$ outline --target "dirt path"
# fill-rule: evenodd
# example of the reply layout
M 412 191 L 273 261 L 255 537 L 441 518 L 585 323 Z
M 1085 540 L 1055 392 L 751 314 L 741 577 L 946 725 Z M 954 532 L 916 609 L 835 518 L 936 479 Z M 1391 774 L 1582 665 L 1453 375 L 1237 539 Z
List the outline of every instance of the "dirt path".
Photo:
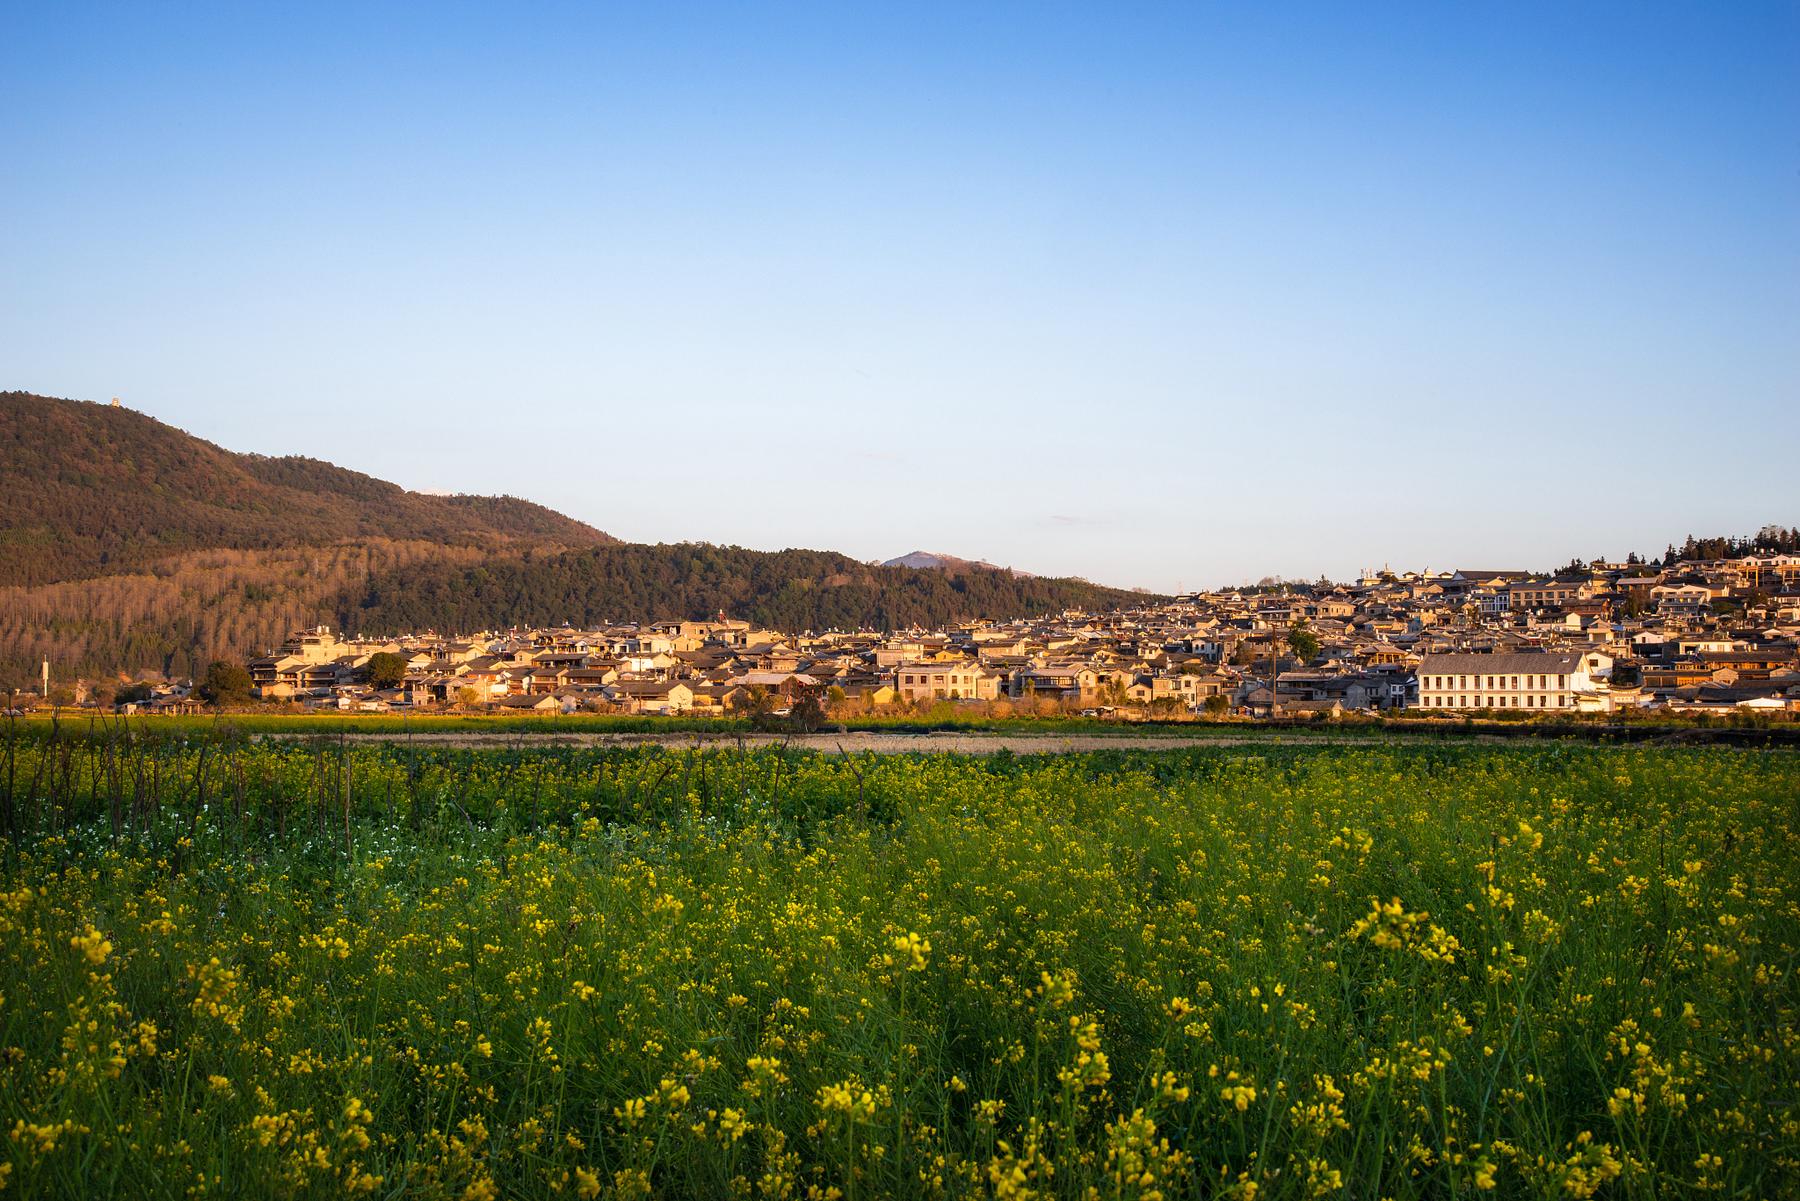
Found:
M 798 749 L 855 754 L 951 753 L 956 754 L 1058 754 L 1113 750 L 1166 750 L 1196 747 L 1233 747 L 1279 745 L 1316 746 L 1368 746 L 1393 743 L 1380 735 L 1263 733 L 1247 735 L 1032 734 L 939 731 L 920 734 L 888 732 L 819 733 L 807 735 L 677 733 L 522 732 L 513 734 L 455 731 L 420 731 L 407 735 L 384 733 L 351 733 L 342 736 L 353 742 L 400 742 L 450 747 L 524 747 L 547 746 L 622 747 L 654 745 L 676 748 L 726 748 L 786 745 Z M 304 737 L 297 734 L 261 734 L 258 738 Z M 1465 737 L 1460 741 L 1488 741 L 1479 737 Z

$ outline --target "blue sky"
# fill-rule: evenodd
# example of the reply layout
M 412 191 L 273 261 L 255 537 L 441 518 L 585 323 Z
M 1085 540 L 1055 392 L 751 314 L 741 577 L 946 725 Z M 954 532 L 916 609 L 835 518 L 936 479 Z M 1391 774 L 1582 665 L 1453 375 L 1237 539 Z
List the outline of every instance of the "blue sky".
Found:
M 924 5 L 475 7 L 54 5 L 0 7 L 0 386 L 125 403 L 234 449 L 315 455 L 417 488 L 523 494 L 632 540 L 827 547 L 874 559 L 922 547 L 1113 583 L 1168 588 L 1395 566 L 1539 566 L 1800 517 L 1800 5 Z

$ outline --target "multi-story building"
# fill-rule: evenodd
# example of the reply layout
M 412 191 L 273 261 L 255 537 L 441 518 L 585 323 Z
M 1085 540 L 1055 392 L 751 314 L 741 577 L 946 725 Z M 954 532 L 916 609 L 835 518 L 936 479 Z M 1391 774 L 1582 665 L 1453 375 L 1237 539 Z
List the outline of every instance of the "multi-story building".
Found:
M 1515 611 L 1565 607 L 1575 602 L 1588 600 L 1594 596 L 1594 588 L 1590 581 L 1583 579 L 1533 577 L 1512 583 L 1508 589 L 1510 596 L 1509 609 Z
M 1100 673 L 1087 663 L 1064 661 L 1026 667 L 1012 672 L 1010 693 L 1013 697 L 1048 698 L 1084 703 L 1094 700 L 1100 686 Z
M 291 698 L 297 695 L 321 695 L 352 678 L 356 669 L 377 650 L 393 648 L 396 644 L 345 642 L 323 625 L 294 633 L 274 654 L 253 659 L 247 665 L 255 695 L 267 699 Z
M 1800 587 L 1800 555 L 1768 555 L 1747 558 L 1739 564 L 1749 587 L 1771 592 Z
M 1453 710 L 1505 709 L 1574 711 L 1583 697 L 1597 693 L 1596 680 L 1611 672 L 1611 658 L 1598 652 L 1558 653 L 1537 651 L 1518 653 L 1466 654 L 1433 654 L 1425 656 L 1418 669 L 1419 708 Z
M 896 672 L 896 683 L 899 695 L 909 701 L 945 699 L 954 700 L 992 700 L 998 696 L 998 677 L 973 661 L 942 661 L 938 662 L 916 662 L 902 665 Z

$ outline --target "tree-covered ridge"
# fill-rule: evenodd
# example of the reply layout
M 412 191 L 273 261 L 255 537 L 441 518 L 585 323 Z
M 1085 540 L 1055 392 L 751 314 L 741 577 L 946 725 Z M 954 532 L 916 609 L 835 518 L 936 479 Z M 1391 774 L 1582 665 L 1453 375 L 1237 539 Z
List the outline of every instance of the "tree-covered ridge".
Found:
M 512 497 L 449 497 L 426 495 L 315 459 L 237 454 L 126 408 L 10 392 L 0 398 L 0 572 L 0 585 L 35 585 L 143 569 L 188 551 L 330 545 L 366 539 L 423 540 L 456 545 L 582 547 L 610 541 L 608 535 L 549 509 Z
M 1663 562 L 1671 566 L 1680 562 L 1704 561 L 1737 558 L 1759 555 L 1800 553 L 1800 528 L 1788 528 L 1772 524 L 1764 527 L 1754 535 L 1743 537 L 1715 537 L 1697 538 L 1689 535 L 1678 549 L 1673 543 L 1667 549 Z
M 292 547 L 261 550 L 226 549 L 190 552 L 159 562 L 154 569 L 27 587 L 0 587 L 0 690 L 34 684 L 41 660 L 49 659 L 55 681 L 149 671 L 174 677 L 197 676 L 215 659 L 243 660 L 281 642 L 292 630 L 332 619 L 344 591 L 371 577 L 419 563 L 467 563 L 485 558 L 490 552 L 429 542 L 372 539 L 329 547 Z
M 424 630 L 469 630 L 514 624 L 537 626 L 709 617 L 723 611 L 782 631 L 933 626 L 982 617 L 1029 616 L 1075 608 L 1101 610 L 1143 601 L 1142 595 L 1078 580 L 1025 577 L 1002 571 L 973 570 L 953 575 L 931 570 L 873 566 L 834 552 L 794 549 L 766 552 L 700 543 L 646 545 L 621 544 L 550 555 L 528 555 L 473 564 L 431 563 L 388 572 L 345 594 L 335 620 L 345 629 L 371 635 Z

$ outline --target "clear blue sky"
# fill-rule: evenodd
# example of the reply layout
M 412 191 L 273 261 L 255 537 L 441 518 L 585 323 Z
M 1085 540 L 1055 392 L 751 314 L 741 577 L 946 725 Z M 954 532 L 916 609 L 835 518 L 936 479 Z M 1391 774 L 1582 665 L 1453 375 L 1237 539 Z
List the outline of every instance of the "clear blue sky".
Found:
M 0 386 L 125 403 L 234 449 L 315 455 L 418 488 L 523 494 L 632 540 L 827 547 L 874 559 L 923 547 L 1114 583 L 1168 588 L 1395 566 L 1537 566 L 1800 519 L 1800 4 L 1684 4 L 625 6 L 25 5 L 0 8 Z

